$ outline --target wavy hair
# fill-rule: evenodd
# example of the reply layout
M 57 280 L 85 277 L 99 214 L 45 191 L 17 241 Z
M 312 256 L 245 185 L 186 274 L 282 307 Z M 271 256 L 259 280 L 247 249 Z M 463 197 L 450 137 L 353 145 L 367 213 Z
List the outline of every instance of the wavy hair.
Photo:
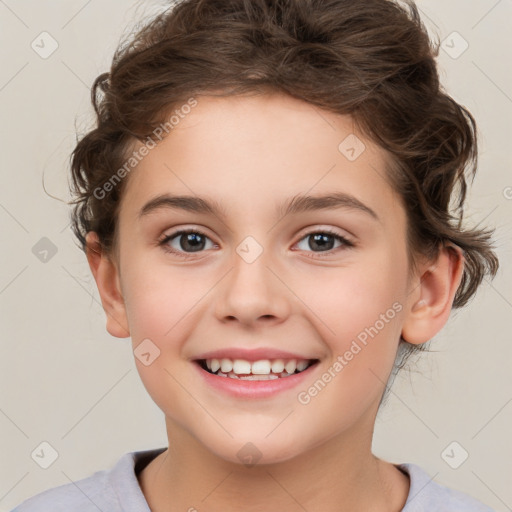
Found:
M 125 162 L 136 141 L 143 141 L 165 120 L 171 111 L 192 96 L 207 94 L 225 96 L 250 93 L 281 92 L 331 112 L 350 115 L 362 132 L 391 155 L 393 163 L 389 170 L 389 179 L 402 198 L 408 220 L 407 243 L 412 269 L 419 256 L 436 256 L 441 244 L 453 243 L 463 250 L 465 262 L 462 280 L 452 306 L 461 308 L 473 296 L 486 274 L 495 276 L 499 264 L 492 245 L 492 230 L 463 227 L 463 210 L 468 183 L 473 181 L 477 166 L 477 133 L 475 121 L 470 112 L 449 96 L 440 85 L 436 62 L 440 44 L 431 41 L 414 3 L 388 0 L 203 0 L 178 0 L 131 35 L 115 52 L 110 70 L 96 77 L 92 89 L 92 101 L 96 114 L 96 126 L 79 140 L 72 154 L 71 167 L 73 194 L 72 229 L 84 252 L 86 232 L 97 231 L 103 252 L 110 255 L 117 248 L 116 231 L 120 201 L 129 176 L 98 199 L 94 191 L 103 186 Z M 425 347 L 412 345 L 402 340 L 395 369 L 401 368 L 410 354 Z

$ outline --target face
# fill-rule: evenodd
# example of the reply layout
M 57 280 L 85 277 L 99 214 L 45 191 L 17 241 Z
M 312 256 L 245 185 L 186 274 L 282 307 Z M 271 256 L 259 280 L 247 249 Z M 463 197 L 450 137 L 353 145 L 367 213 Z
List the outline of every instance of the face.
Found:
M 384 177 L 387 155 L 356 130 L 351 118 L 323 111 L 306 103 L 279 95 L 218 98 L 200 97 L 197 105 L 133 170 L 123 197 L 119 220 L 119 276 L 127 322 L 136 355 L 137 370 L 149 394 L 165 414 L 169 430 L 185 432 L 194 442 L 227 461 L 240 462 L 244 450 L 258 450 L 262 463 L 285 461 L 327 441 L 351 439 L 370 431 L 397 349 L 409 290 L 406 245 L 406 217 L 401 201 Z M 259 381 L 212 375 L 200 366 L 198 359 L 222 359 L 243 360 L 237 367 L 244 375 L 244 361 L 269 360 L 278 374 L 279 359 L 315 362 L 300 374 Z M 160 206 L 146 207 L 156 196 L 187 196 L 193 200 L 160 201 Z

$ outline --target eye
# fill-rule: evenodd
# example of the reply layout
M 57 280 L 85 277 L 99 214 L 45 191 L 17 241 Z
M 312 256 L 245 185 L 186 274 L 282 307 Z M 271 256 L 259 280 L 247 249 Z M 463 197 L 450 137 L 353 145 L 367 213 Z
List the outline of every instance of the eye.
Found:
M 216 246 L 207 235 L 196 229 L 186 229 L 167 235 L 157 243 L 165 252 L 174 254 L 181 257 L 188 258 L 193 254 Z M 299 250 L 306 251 L 311 250 L 315 253 L 326 253 L 329 255 L 344 247 L 348 248 L 356 245 L 343 236 L 335 232 L 328 229 L 309 232 L 297 243 Z M 299 246 L 309 239 L 309 243 L 306 243 L 306 247 Z M 318 254 L 316 257 L 322 257 L 322 254 Z M 210 247 L 206 247 L 210 241 Z M 339 245 L 335 247 L 337 241 Z
M 355 244 L 336 232 L 326 229 L 317 231 L 313 231 L 307 234 L 301 239 L 297 245 L 299 249 L 307 251 L 310 249 L 314 252 L 326 253 L 331 254 L 338 249 L 345 247 L 354 247 Z M 299 247 L 302 242 L 305 242 L 306 247 Z M 336 241 L 339 242 L 339 246 L 334 247 Z
M 210 247 L 205 247 L 208 241 L 214 246 L 213 242 L 205 234 L 197 230 L 190 229 L 186 230 L 181 230 L 165 236 L 159 243 L 165 252 L 172 253 L 186 258 L 191 253 L 203 251 L 206 248 L 212 248 Z

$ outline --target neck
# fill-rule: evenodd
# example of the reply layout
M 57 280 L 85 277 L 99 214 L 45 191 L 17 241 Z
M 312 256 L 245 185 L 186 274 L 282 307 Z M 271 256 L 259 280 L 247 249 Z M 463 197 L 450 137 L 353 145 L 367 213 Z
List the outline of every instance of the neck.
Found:
M 250 467 L 225 460 L 210 451 L 194 437 L 167 418 L 169 448 L 148 464 L 138 476 L 142 490 L 153 512 L 166 512 L 204 510 L 211 512 L 234 510 L 259 511 L 263 509 L 302 510 L 321 510 L 325 512 L 346 512 L 356 510 L 365 510 L 371 512 L 399 512 L 404 506 L 409 490 L 409 479 L 394 466 L 375 457 L 371 452 L 372 429 L 361 431 L 361 427 L 332 438 L 289 460 L 272 464 L 257 464 Z

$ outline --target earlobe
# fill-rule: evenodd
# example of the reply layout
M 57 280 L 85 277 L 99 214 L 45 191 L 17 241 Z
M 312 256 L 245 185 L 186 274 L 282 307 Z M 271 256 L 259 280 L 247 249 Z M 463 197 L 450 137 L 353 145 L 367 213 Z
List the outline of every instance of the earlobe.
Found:
M 125 338 L 130 336 L 125 305 L 120 285 L 118 270 L 110 258 L 102 252 L 97 233 L 90 231 L 86 236 L 87 247 L 86 252 L 88 262 L 96 282 L 100 296 L 103 308 L 107 317 L 106 329 L 113 336 L 120 338 Z
M 462 279 L 465 261 L 462 249 L 451 243 L 447 243 L 441 246 L 438 257 L 435 263 L 423 268 L 418 279 L 410 285 L 414 291 L 410 293 L 409 309 L 406 314 L 402 328 L 402 337 L 408 342 L 414 344 L 424 343 L 432 339 L 442 328 L 448 320 L 452 307 L 455 295 Z

